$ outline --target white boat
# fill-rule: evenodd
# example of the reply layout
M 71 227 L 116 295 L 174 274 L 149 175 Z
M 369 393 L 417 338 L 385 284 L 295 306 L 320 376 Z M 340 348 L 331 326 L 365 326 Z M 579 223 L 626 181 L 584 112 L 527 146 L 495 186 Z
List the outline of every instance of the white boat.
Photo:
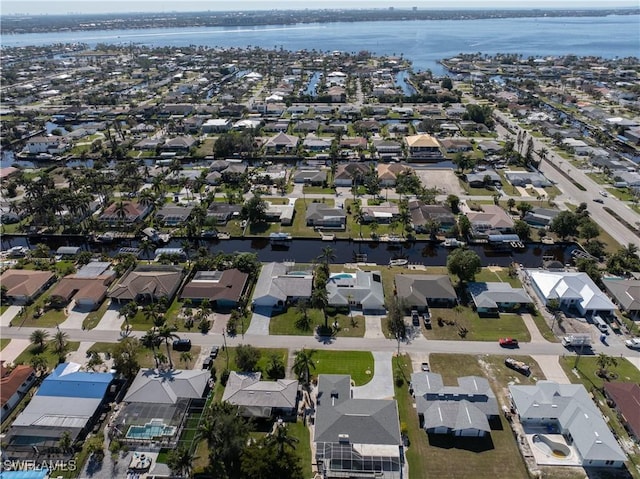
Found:
M 283 244 L 292 241 L 292 237 L 290 233 L 280 232 L 274 232 L 269 235 L 269 236 L 271 244 Z
M 466 243 L 458 240 L 455 238 L 446 238 L 443 243 L 443 246 L 449 248 L 455 248 L 465 246 Z
M 16 246 L 9 249 L 8 249 L 6 253 L 8 257 L 23 257 L 27 255 L 30 249 L 24 246 Z
M 408 264 L 408 260 L 406 259 L 391 259 L 389 263 L 390 266 L 404 266 Z
M 115 234 L 112 232 L 106 232 L 103 234 L 99 235 L 95 237 L 96 241 L 103 243 L 108 243 L 113 242 L 115 238 Z

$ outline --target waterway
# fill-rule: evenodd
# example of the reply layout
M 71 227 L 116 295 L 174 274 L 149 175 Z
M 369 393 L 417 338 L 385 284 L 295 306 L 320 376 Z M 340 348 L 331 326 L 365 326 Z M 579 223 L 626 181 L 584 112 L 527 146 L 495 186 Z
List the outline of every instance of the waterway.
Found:
M 253 238 L 255 239 L 199 240 L 192 242 L 196 249 L 202 246 L 212 253 L 256 252 L 261 262 L 282 261 L 294 261 L 300 263 L 310 263 L 317 259 L 324 247 L 331 247 L 336 255 L 335 263 L 339 264 L 360 261 L 388 265 L 391 259 L 405 258 L 412 264 L 420 264 L 428 266 L 444 266 L 451 250 L 436 243 L 424 241 L 417 241 L 400 244 L 367 241 L 359 242 L 349 240 L 323 241 L 316 239 L 294 239 L 288 248 L 271 246 L 268 238 Z M 469 248 L 473 250 L 480 256 L 483 266 L 497 265 L 506 266 L 514 262 L 530 267 L 541 267 L 543 258 L 551 257 L 565 264 L 571 261 L 571 252 L 578 247 L 572 243 L 549 245 L 537 243 L 528 243 L 524 249 L 503 251 L 497 251 L 487 245 L 470 245 Z M 138 247 L 138 240 L 124 240 L 108 244 L 98 244 L 90 243 L 82 236 L 49 237 L 35 240 L 24 236 L 3 235 L 1 241 L 1 250 L 16 246 L 26 246 L 32 248 L 38 243 L 45 243 L 54 251 L 61 246 L 78 246 L 83 249 L 114 256 L 123 247 Z M 173 238 L 165 247 L 181 248 L 184 239 Z
M 133 43 L 152 47 L 201 45 L 211 47 L 237 47 L 258 46 L 264 48 L 282 48 L 290 50 L 310 50 L 355 52 L 366 50 L 378 55 L 402 55 L 411 61 L 415 70 L 430 70 L 437 74 L 447 73 L 437 60 L 463 53 L 481 52 L 485 54 L 508 53 L 520 54 L 525 58 L 532 56 L 564 55 L 597 56 L 606 58 L 621 57 L 637 57 L 640 50 L 640 15 L 611 15 L 604 17 L 556 17 L 454 20 L 330 23 L 236 27 L 189 27 L 185 28 L 84 31 L 7 35 L 2 35 L 0 40 L 3 47 L 14 47 L 60 43 L 85 43 L 92 47 L 100 43 L 127 45 Z

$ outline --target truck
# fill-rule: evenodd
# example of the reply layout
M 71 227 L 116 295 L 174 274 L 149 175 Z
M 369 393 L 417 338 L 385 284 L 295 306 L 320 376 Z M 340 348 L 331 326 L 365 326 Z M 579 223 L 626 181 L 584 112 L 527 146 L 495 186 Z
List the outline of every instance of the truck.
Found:
M 591 347 L 591 336 L 588 334 L 573 334 L 562 337 L 562 345 L 566 347 Z

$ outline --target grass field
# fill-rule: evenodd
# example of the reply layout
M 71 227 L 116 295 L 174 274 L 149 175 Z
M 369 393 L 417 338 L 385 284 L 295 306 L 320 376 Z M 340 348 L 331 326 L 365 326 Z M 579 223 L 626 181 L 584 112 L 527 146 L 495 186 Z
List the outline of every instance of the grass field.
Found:
M 316 377 L 320 374 L 349 374 L 356 386 L 360 386 L 369 382 L 375 373 L 374 366 L 373 356 L 370 352 L 352 351 L 331 351 L 317 350 L 314 356 L 316 369 L 312 371 L 312 376 Z
M 179 351 L 173 351 L 170 345 L 169 348 L 173 364 L 176 369 L 193 369 L 199 366 L 195 362 L 199 355 L 201 350 L 201 346 L 192 346 L 190 352 L 193 359 L 188 363 L 186 363 L 180 359 L 182 353 Z M 138 357 L 138 361 L 141 368 L 155 368 L 155 363 L 153 352 L 149 349 L 144 347 L 140 347 Z M 118 343 L 96 342 L 89 348 L 89 352 L 96 351 L 96 352 L 113 354 Z M 167 349 L 165 345 L 161 343 L 159 350 L 163 355 L 167 356 Z
M 9 338 L 0 338 L 0 351 L 1 351 L 10 343 L 11 339 Z
M 300 312 L 293 306 L 286 311 L 271 318 L 268 332 L 272 335 L 306 335 L 310 336 L 314 334 L 316 326 L 324 326 L 324 316 L 321 310 L 317 309 L 311 309 L 307 312 L 309 319 L 309 328 L 305 329 L 300 328 L 298 322 L 302 316 Z M 363 337 L 365 330 L 365 321 L 363 316 L 353 313 L 353 322 L 350 315 L 336 312 L 333 314 L 328 314 L 328 322 L 330 327 L 337 320 L 338 326 L 336 335 L 343 337 Z
M 459 328 L 467 328 L 465 339 L 475 341 L 496 341 L 502 337 L 512 337 L 522 341 L 530 341 L 530 334 L 521 317 L 516 314 L 500 314 L 500 318 L 481 318 L 469 307 L 458 306 L 454 308 L 431 308 L 432 330 L 425 330 L 425 334 L 428 339 L 436 339 L 453 340 L 462 339 Z M 439 326 L 438 318 L 443 318 L 443 325 Z M 447 324 L 447 321 L 455 323 L 451 325 Z
M 409 479 L 421 479 L 425 477 L 451 478 L 472 477 L 476 479 L 505 477 L 506 471 L 509 478 L 529 478 L 528 474 L 509 425 L 501 415 L 499 423 L 492 430 L 489 438 L 483 440 L 467 438 L 440 437 L 433 435 L 429 436 L 420 428 L 413 400 L 408 390 L 408 379 L 411 373 L 411 362 L 408 356 L 404 355 L 394 359 L 394 374 L 403 378 L 403 383 L 400 387 L 396 382 L 396 398 L 398 402 L 401 423 L 406 429 L 411 443 L 406 453 L 409 464 Z M 487 376 L 487 368 L 482 366 L 475 356 L 463 355 L 431 354 L 430 359 L 432 370 L 443 375 L 444 385 L 457 385 L 457 377 L 468 375 Z M 499 357 L 495 366 L 499 372 L 494 381 L 505 386 L 503 374 L 500 370 Z M 483 357 L 482 361 L 494 369 L 494 360 Z
M 53 369 L 60 362 L 60 358 L 53 350 L 53 341 L 49 341 L 44 349 L 40 354 L 47 360 L 48 368 Z M 16 364 L 24 364 L 29 365 L 33 356 L 39 353 L 35 347 L 36 346 L 30 346 L 19 355 L 14 362 Z M 68 341 L 67 350 L 67 354 L 77 350 L 80 344 L 80 341 Z

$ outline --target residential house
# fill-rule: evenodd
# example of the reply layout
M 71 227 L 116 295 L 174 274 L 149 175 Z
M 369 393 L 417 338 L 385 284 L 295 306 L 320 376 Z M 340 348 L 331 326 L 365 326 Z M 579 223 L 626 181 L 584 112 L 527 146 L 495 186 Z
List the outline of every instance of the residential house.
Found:
M 361 151 L 368 148 L 368 143 L 366 138 L 362 137 L 343 137 L 340 141 L 340 148 L 344 149 L 357 150 Z
M 432 161 L 437 161 L 443 158 L 440 142 L 434 137 L 428 134 L 420 134 L 405 137 L 405 143 L 408 150 L 408 155 L 409 161 L 415 162 Z
M 399 218 L 400 211 L 398 205 L 390 203 L 379 204 L 381 205 L 360 207 L 364 223 L 369 223 L 374 221 L 380 224 L 387 224 Z
M 189 299 L 193 302 L 198 303 L 205 299 L 209 301 L 213 309 L 222 310 L 229 310 L 236 307 L 245 293 L 247 288 L 249 275 L 236 269 L 229 269 L 222 271 L 197 271 L 192 280 L 185 285 L 180 296 L 181 300 Z
M 327 170 L 321 170 L 315 169 L 313 170 L 299 170 L 295 172 L 294 177 L 294 183 L 298 184 L 302 183 L 306 185 L 318 186 L 322 186 L 327 180 Z
M 36 136 L 28 139 L 24 148 L 27 153 L 32 155 L 45 153 L 48 154 L 59 154 L 63 153 L 69 149 L 71 145 L 66 142 L 64 137 L 58 136 Z
M 277 204 L 267 201 L 267 208 L 265 214 L 267 221 L 279 222 L 283 226 L 289 226 L 292 224 L 295 213 L 295 206 L 290 204 Z
M 384 314 L 386 311 L 384 304 L 385 302 L 380 271 L 366 271 L 358 270 L 354 273 L 340 273 L 331 275 L 326 286 L 329 306 L 347 306 L 362 309 L 364 314 Z
M 196 141 L 193 137 L 189 136 L 178 136 L 180 137 L 173 138 L 166 141 L 161 147 L 162 151 L 181 152 L 188 152 L 190 148 L 194 147 L 196 145 Z
M 478 142 L 478 147 L 483 153 L 488 154 L 494 154 L 500 152 L 503 148 L 495 141 L 491 140 L 482 141 Z
M 111 264 L 108 262 L 91 262 L 82 267 L 74 274 L 65 277 L 55 286 L 51 292 L 50 297 L 52 301 L 58 304 L 65 305 L 73 301 L 75 305 L 85 310 L 93 310 L 97 309 L 106 297 L 108 287 L 112 283 L 115 278 L 115 271 L 109 269 Z
M 547 208 L 535 208 L 531 210 L 526 212 L 523 220 L 528 224 L 532 226 L 538 227 L 542 227 L 550 225 L 553 220 L 561 211 Z
M 295 152 L 298 144 L 299 139 L 297 136 L 289 135 L 283 132 L 281 132 L 274 136 L 270 138 L 265 142 L 264 146 L 266 153 L 282 153 L 286 152 L 288 153 Z
M 443 139 L 439 142 L 446 153 L 455 153 L 473 151 L 473 145 L 470 141 L 462 139 Z
M 4 421 L 11 413 L 16 406 L 28 392 L 35 382 L 36 378 L 35 370 L 31 366 L 19 364 L 11 368 L 5 367 L 5 361 L 0 361 L 0 421 Z
M 636 279 L 632 279 L 626 280 L 614 278 L 603 278 L 603 282 L 604 288 L 621 310 L 625 312 L 633 318 L 640 319 L 640 280 Z
M 404 477 L 402 471 L 403 455 L 397 404 L 395 400 L 377 399 L 361 399 L 353 398 L 350 375 L 330 375 L 320 374 L 318 380 L 314 441 L 316 454 L 315 459 L 320 474 L 327 479 L 376 477 L 378 479 L 400 479 Z
M 52 272 L 45 271 L 9 269 L 0 275 L 0 284 L 6 288 L 6 297 L 12 302 L 16 304 L 27 304 L 34 300 L 52 284 L 55 282 L 56 278 Z
M 552 184 L 544 175 L 538 172 L 516 171 L 505 171 L 505 175 L 508 181 L 514 186 L 519 186 L 523 187 L 529 184 L 535 187 L 542 188 L 551 186 Z
M 349 187 L 355 184 L 361 184 L 364 176 L 370 172 L 369 168 L 367 165 L 360 163 L 351 163 L 341 164 L 343 163 L 337 165 L 334 177 L 334 182 L 335 186 L 345 187 Z
M 301 299 L 307 299 L 311 297 L 312 290 L 313 276 L 311 272 L 299 271 L 292 271 L 294 265 L 273 262 L 263 265 L 255 286 L 252 301 L 252 307 L 257 308 L 264 308 L 283 309 L 290 303 L 294 303 Z
M 123 301 L 135 301 L 139 303 L 150 301 L 157 301 L 164 296 L 170 303 L 176 293 L 182 282 L 184 274 L 184 269 L 180 266 L 156 264 L 158 265 L 140 265 L 123 276 L 107 296 L 119 303 Z
M 235 205 L 218 202 L 211 202 L 207 211 L 206 215 L 207 219 L 212 218 L 216 224 L 224 225 L 231 219 L 235 217 L 239 217 L 242 209 L 242 205 Z
M 165 143 L 165 140 L 161 138 L 144 138 L 134 144 L 133 147 L 135 150 L 139 150 L 154 151 Z
M 396 185 L 397 178 L 401 173 L 408 172 L 412 172 L 412 169 L 406 165 L 401 164 L 397 163 L 379 163 L 376 168 L 378 178 L 380 182 L 380 186 L 385 187 L 392 187 Z
M 636 442 L 640 442 L 640 385 L 632 382 L 608 382 L 604 381 L 604 391 L 607 398 L 611 400 L 621 422 L 629 434 Z
M 573 384 L 559 384 L 553 381 L 541 380 L 535 385 L 509 385 L 512 406 L 517 412 L 525 434 L 548 433 L 561 434 L 564 440 L 576 453 L 583 467 L 621 467 L 628 458 L 611 432 L 600 411 L 594 403 L 583 385 Z
M 222 401 L 238 406 L 240 415 L 245 417 L 289 419 L 295 421 L 299 399 L 298 380 L 280 379 L 273 381 L 261 381 L 261 372 L 239 372 L 231 371 L 224 390 Z
M 332 86 L 327 90 L 327 94 L 330 98 L 331 102 L 345 102 L 347 94 L 345 88 L 340 86 Z
M 373 146 L 378 157 L 382 161 L 387 161 L 396 160 L 404 156 L 401 143 L 395 140 L 378 138 L 373 140 Z
M 11 458 L 13 454 L 28 453 L 32 454 L 36 451 L 41 454 L 59 453 L 59 442 L 63 432 L 68 432 L 72 443 L 78 440 L 82 440 L 91 429 L 109 398 L 113 399 L 115 395 L 109 390 L 114 378 L 114 373 L 81 372 L 81 365 L 74 363 L 63 363 L 58 365 L 50 375 L 45 378 L 38 390 L 25 408 L 14 421 L 3 442 L 3 455 L 6 459 Z
M 497 400 L 486 378 L 476 376 L 458 377 L 458 386 L 444 386 L 441 375 L 433 372 L 420 372 L 411 374 L 411 384 L 421 427 L 425 429 L 428 434 L 445 434 L 463 437 L 483 437 L 491 433 L 490 421 L 498 419 L 500 414 Z
M 574 309 L 580 314 L 588 317 L 599 314 L 612 314 L 617 308 L 611 301 L 595 284 L 585 272 L 551 271 L 536 269 L 526 269 L 525 273 L 533 289 L 545 305 L 552 299 L 558 299 L 561 308 L 569 310 Z
M 306 216 L 306 225 L 316 228 L 331 229 L 346 229 L 346 214 L 343 209 L 333 207 L 329 206 L 324 203 L 312 203 L 307 205 Z
M 411 216 L 412 227 L 418 233 L 431 233 L 431 226 L 436 224 L 438 232 L 447 233 L 457 224 L 456 218 L 449 206 L 443 205 L 427 205 L 420 200 L 411 200 L 408 204 L 409 212 Z
M 152 209 L 152 205 L 144 205 L 140 203 L 131 201 L 124 201 L 120 202 L 115 202 L 108 206 L 99 217 L 98 220 L 111 226 L 116 226 L 122 224 L 131 224 L 143 221 Z
M 457 304 L 457 295 L 455 290 L 448 275 L 404 274 L 397 274 L 395 277 L 395 285 L 398 298 L 407 309 L 415 309 L 419 311 L 425 311 L 428 307 L 451 308 Z
M 499 234 L 510 233 L 513 231 L 514 223 L 513 219 L 508 215 L 506 211 L 499 206 L 495 205 L 482 205 L 482 211 L 472 211 L 465 213 L 470 221 L 473 235 L 479 237 L 483 237 L 489 234 Z
M 488 186 L 501 186 L 501 178 L 499 174 L 494 170 L 490 169 L 484 170 L 478 170 L 471 173 L 467 173 L 465 176 L 466 180 L 470 187 L 478 188 L 482 188 Z
M 534 303 L 523 288 L 513 288 L 509 283 L 501 282 L 471 282 L 467 284 L 467 290 L 471 296 L 476 310 L 480 316 L 498 315 L 501 312 L 510 312 L 517 311 Z
M 157 212 L 155 217 L 157 221 L 166 226 L 177 226 L 184 225 L 189 218 L 194 207 L 195 206 L 184 206 L 170 205 L 170 204 L 163 207 Z
M 309 134 L 303 141 L 303 146 L 307 151 L 314 152 L 320 152 L 327 151 L 331 148 L 332 140 L 331 138 L 324 138 L 311 134 Z
M 189 413 L 197 413 L 203 410 L 210 383 L 210 370 L 187 370 L 173 369 L 169 370 L 149 369 L 140 369 L 123 400 L 113 432 L 120 441 L 132 447 L 136 446 L 156 450 L 162 447 L 175 448 Z
M 231 119 L 217 118 L 207 120 L 202 126 L 202 133 L 206 134 L 213 133 L 228 132 L 231 128 L 232 124 Z
M 297 133 L 314 133 L 318 131 L 320 124 L 317 120 L 304 120 L 300 121 L 294 126 L 293 131 Z

